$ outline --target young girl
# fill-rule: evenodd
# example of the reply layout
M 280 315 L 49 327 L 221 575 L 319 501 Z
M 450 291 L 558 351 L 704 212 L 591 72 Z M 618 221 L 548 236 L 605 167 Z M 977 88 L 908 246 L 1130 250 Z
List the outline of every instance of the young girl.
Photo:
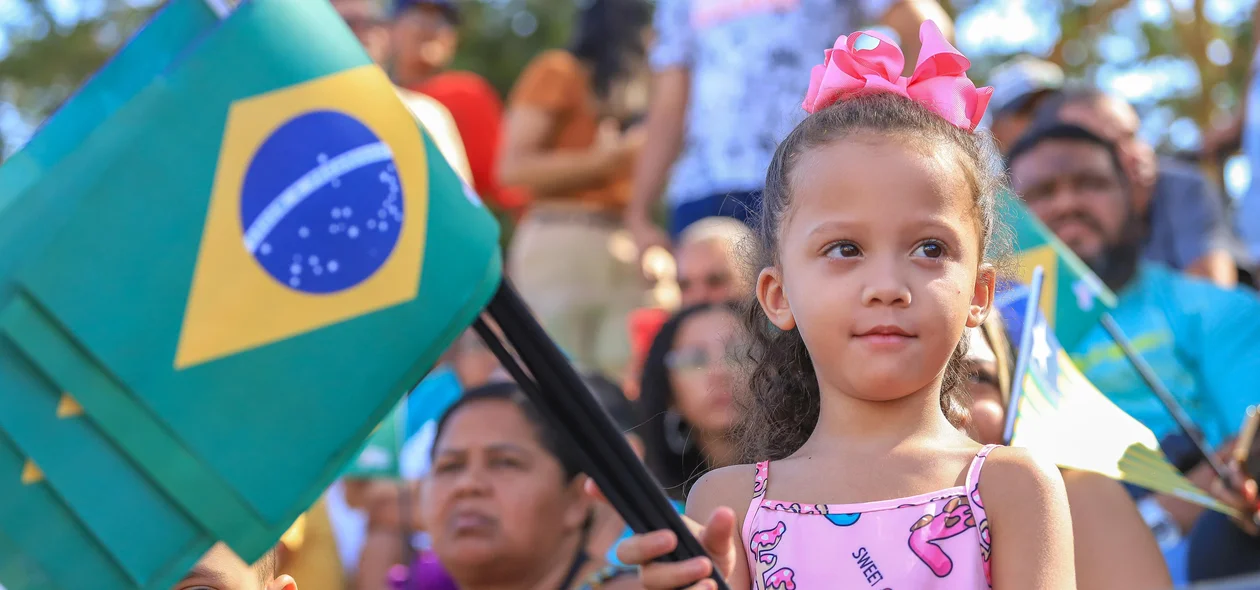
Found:
M 815 68 L 804 107 L 811 114 L 780 144 L 768 171 L 758 235 L 765 256 L 756 285 L 757 305 L 747 319 L 754 341 L 748 399 L 738 432 L 747 459 L 761 462 L 714 470 L 697 482 L 688 499 L 687 515 L 707 524 L 694 528 L 710 556 L 676 563 L 651 562 L 675 548 L 674 534 L 661 530 L 632 538 L 618 550 L 623 562 L 643 565 L 641 581 L 647 588 L 716 587 L 706 578 L 715 567 L 735 589 L 894 588 L 994 588 L 1008 590 L 1075 588 L 1071 524 L 1063 481 L 1054 466 L 1038 462 L 1022 449 L 978 445 L 959 429 L 965 413 L 964 328 L 981 325 L 992 303 L 996 270 L 983 261 L 995 226 L 995 197 L 1001 181 L 990 139 L 974 133 L 992 90 L 976 88 L 964 75 L 969 64 L 929 21 L 921 28 L 922 53 L 913 77 L 903 78 L 901 51 L 883 36 L 866 32 L 839 38 L 823 65 Z

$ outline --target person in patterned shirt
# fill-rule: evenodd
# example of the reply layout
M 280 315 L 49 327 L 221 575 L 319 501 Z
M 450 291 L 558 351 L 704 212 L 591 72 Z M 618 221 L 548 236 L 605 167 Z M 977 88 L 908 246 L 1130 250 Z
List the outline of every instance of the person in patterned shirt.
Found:
M 837 33 L 877 20 L 899 36 L 908 67 L 913 67 L 917 58 L 919 25 L 927 19 L 935 22 L 952 38 L 952 22 L 936 0 L 657 0 L 654 20 L 655 44 L 649 57 L 653 69 L 652 94 L 646 120 L 646 141 L 636 167 L 631 198 L 623 216 L 642 253 L 651 245 L 666 246 L 695 220 L 718 215 L 743 219 L 754 209 L 776 144 L 801 120 L 800 107 L 811 67 L 819 61 L 821 48 L 830 47 Z M 667 199 L 670 219 L 668 237 L 651 220 L 652 210 L 663 194 Z

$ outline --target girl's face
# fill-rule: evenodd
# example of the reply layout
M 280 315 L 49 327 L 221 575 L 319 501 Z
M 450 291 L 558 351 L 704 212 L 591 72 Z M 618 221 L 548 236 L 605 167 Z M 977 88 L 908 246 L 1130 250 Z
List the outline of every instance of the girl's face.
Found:
M 898 399 L 937 383 L 966 326 L 977 326 L 986 314 L 993 296 L 993 269 L 981 265 L 980 234 L 971 193 L 954 149 L 928 150 L 907 141 L 892 140 L 871 134 L 857 134 L 802 154 L 790 177 L 792 200 L 779 232 L 780 265 L 764 270 L 758 280 L 758 296 L 770 319 L 781 329 L 798 328 L 811 356 L 823 391 L 833 390 L 865 400 L 882 401 Z
M 724 433 L 732 427 L 736 417 L 733 401 L 731 366 L 733 359 L 732 348 L 739 344 L 733 340 L 737 337 L 737 317 L 726 309 L 713 309 L 690 316 L 679 328 L 673 348 L 666 359 L 670 381 L 675 397 L 675 409 L 693 427 L 708 433 Z
M 425 480 L 421 506 L 436 554 L 455 580 L 468 584 L 491 581 L 522 571 L 532 571 L 539 560 L 571 558 L 559 555 L 565 540 L 578 532 L 589 508 L 580 488 L 582 477 L 567 482 L 561 465 L 540 443 L 535 428 L 515 404 L 506 400 L 483 400 L 469 403 L 450 417 L 437 441 L 432 472 Z

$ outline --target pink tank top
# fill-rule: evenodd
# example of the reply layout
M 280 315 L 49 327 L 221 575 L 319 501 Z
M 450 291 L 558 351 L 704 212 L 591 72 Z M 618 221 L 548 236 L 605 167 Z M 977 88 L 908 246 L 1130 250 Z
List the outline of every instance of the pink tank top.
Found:
M 979 476 L 985 458 L 996 445 L 982 447 L 968 469 L 964 485 L 907 498 L 856 504 L 806 505 L 774 501 L 766 498 L 769 481 L 769 462 L 758 463 L 753 497 L 741 529 L 754 588 L 758 590 L 787 590 L 820 588 L 929 589 L 982 589 L 990 587 L 991 540 L 988 522 L 979 493 Z

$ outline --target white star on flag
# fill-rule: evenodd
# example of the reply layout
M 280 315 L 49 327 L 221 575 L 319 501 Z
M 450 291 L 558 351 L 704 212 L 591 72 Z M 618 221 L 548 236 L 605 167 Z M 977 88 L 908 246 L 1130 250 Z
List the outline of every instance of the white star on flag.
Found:
M 1044 374 L 1050 373 L 1049 360 L 1053 353 L 1051 348 L 1047 339 L 1047 328 L 1045 322 L 1037 322 L 1034 327 L 1033 334 L 1034 339 L 1032 353 L 1032 357 L 1037 366 L 1037 370 Z

